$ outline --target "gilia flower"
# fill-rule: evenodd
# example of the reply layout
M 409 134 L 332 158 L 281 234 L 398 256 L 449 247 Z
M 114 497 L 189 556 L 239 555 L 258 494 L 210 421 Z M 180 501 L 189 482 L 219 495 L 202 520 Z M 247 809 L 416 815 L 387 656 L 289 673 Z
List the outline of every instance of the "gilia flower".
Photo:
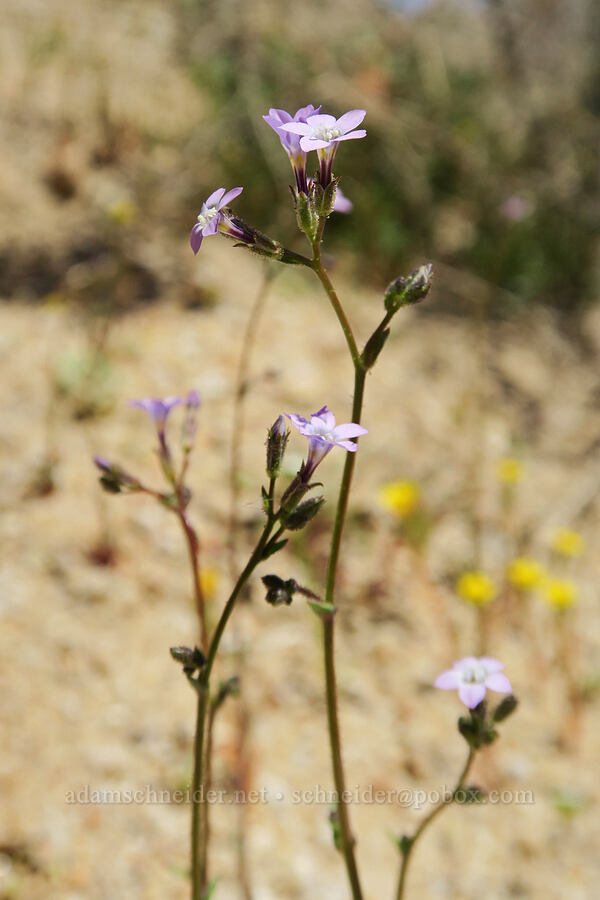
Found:
M 460 700 L 470 709 L 474 708 L 484 699 L 487 689 L 497 692 L 506 693 L 512 693 L 512 688 L 509 679 L 502 672 L 504 665 L 498 660 L 487 657 L 467 657 L 454 663 L 451 669 L 445 671 L 436 678 L 433 686 L 445 690 L 452 690 L 457 689 Z
M 164 430 L 165 424 L 168 416 L 171 410 L 182 403 L 182 398 L 178 396 L 171 396 L 164 399 L 154 398 L 146 398 L 130 401 L 128 405 L 142 409 L 147 412 L 154 422 L 159 432 Z
M 565 529 L 560 529 L 555 532 L 551 544 L 553 550 L 559 554 L 568 557 L 576 557 L 582 555 L 585 550 L 585 540 L 579 533 L 573 530 Z
M 216 234 L 220 231 L 245 242 L 247 234 L 241 230 L 238 224 L 232 220 L 225 209 L 230 202 L 242 193 L 243 187 L 237 187 L 225 193 L 225 188 L 220 188 L 213 192 L 202 205 L 200 213 L 190 235 L 190 245 L 195 255 L 199 250 L 204 237 Z
M 413 482 L 407 481 L 397 481 L 382 486 L 379 492 L 379 499 L 382 506 L 400 518 L 403 518 L 411 514 L 418 506 L 420 499 L 420 489 L 418 485 Z
M 496 587 L 493 581 L 484 573 L 480 571 L 470 571 L 462 574 L 459 578 L 456 584 L 456 593 L 464 600 L 478 606 L 483 606 L 490 602 L 494 597 L 496 593 Z
M 523 591 L 530 591 L 539 586 L 543 579 L 544 575 L 544 570 L 540 563 L 534 559 L 525 557 L 517 557 L 510 562 L 507 568 L 507 578 L 510 584 Z
M 366 133 L 365 129 L 353 130 L 363 121 L 367 111 L 358 109 L 347 112 L 338 119 L 333 116 L 325 114 L 307 116 L 306 122 L 289 122 L 281 125 L 280 130 L 300 136 L 300 147 L 305 153 L 317 149 L 320 165 L 319 181 L 323 188 L 327 187 L 331 180 L 332 164 L 340 142 L 351 139 L 358 139 L 364 137 Z
M 355 453 L 358 448 L 357 444 L 349 439 L 357 437 L 368 433 L 366 428 L 354 423 L 336 425 L 336 420 L 332 412 L 325 406 L 311 416 L 309 420 L 297 414 L 285 414 L 298 431 L 309 438 L 309 450 L 307 459 L 302 465 L 300 472 L 303 481 L 307 482 L 322 459 L 336 446 Z
M 577 599 L 577 589 L 574 583 L 568 580 L 548 579 L 543 586 L 543 597 L 550 605 L 559 610 L 564 609 L 574 604 Z
M 320 113 L 321 106 L 316 108 L 311 105 L 299 109 L 293 116 L 283 109 L 271 108 L 268 115 L 262 117 L 276 133 L 280 139 L 281 143 L 289 158 L 295 175 L 298 191 L 308 195 L 308 184 L 306 174 L 307 153 L 301 148 L 299 136 L 291 132 L 283 130 L 282 126 L 291 123 L 306 123 L 308 118 Z

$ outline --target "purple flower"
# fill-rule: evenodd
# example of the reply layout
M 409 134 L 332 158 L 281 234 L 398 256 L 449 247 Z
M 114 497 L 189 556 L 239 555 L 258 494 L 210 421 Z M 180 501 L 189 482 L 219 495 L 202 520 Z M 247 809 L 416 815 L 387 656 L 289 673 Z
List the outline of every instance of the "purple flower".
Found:
M 501 671 L 505 666 L 498 660 L 487 657 L 466 657 L 454 663 L 451 669 L 447 670 L 439 675 L 434 682 L 434 686 L 446 690 L 458 689 L 459 698 L 468 708 L 473 709 L 485 698 L 486 689 L 503 693 L 511 693 L 512 689 L 509 679 Z
M 368 433 L 362 426 L 352 423 L 337 425 L 333 413 L 325 406 L 311 416 L 309 421 L 298 414 L 285 414 L 299 432 L 309 438 L 309 451 L 307 460 L 303 464 L 301 471 L 303 481 L 308 481 L 317 466 L 333 447 L 338 446 L 355 453 L 358 445 L 349 439 Z
M 321 184 L 324 188 L 330 183 L 333 160 L 340 141 L 363 138 L 367 133 L 364 129 L 354 130 L 362 121 L 366 114 L 366 110 L 353 110 L 346 113 L 337 119 L 333 116 L 325 114 L 317 114 L 308 116 L 305 123 L 293 121 L 282 124 L 279 130 L 300 136 L 300 147 L 305 153 L 317 149 L 320 163 L 320 174 L 319 179 Z
M 306 176 L 306 167 L 307 153 L 300 147 L 301 141 L 297 134 L 282 130 L 282 126 L 291 123 L 306 123 L 309 118 L 320 112 L 321 106 L 315 108 L 311 104 L 298 110 L 293 117 L 284 109 L 271 108 L 268 115 L 262 117 L 266 123 L 272 127 L 280 139 L 281 143 L 289 158 L 295 174 L 298 190 L 306 194 L 308 193 L 308 184 Z
M 178 396 L 171 396 L 164 399 L 154 398 L 145 398 L 138 400 L 133 400 L 128 403 L 131 406 L 142 409 L 148 413 L 155 423 L 159 431 L 163 431 L 168 416 L 171 410 L 182 403 L 182 399 Z
M 225 212 L 221 212 L 229 202 L 241 194 L 243 187 L 237 187 L 225 193 L 225 188 L 220 188 L 213 192 L 202 205 L 200 213 L 190 235 L 190 244 L 194 253 L 197 254 L 204 237 L 216 234 L 220 230 L 237 238 L 237 229 Z M 242 234 L 239 239 L 244 239 Z

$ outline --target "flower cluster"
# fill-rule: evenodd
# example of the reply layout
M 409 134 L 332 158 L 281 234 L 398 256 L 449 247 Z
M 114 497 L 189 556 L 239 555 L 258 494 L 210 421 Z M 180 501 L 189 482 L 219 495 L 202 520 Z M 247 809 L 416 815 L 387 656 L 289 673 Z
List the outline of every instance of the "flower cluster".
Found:
M 297 110 L 293 116 L 283 109 L 271 108 L 263 118 L 279 137 L 282 146 L 289 158 L 294 172 L 298 194 L 307 196 L 315 186 L 313 181 L 307 177 L 307 160 L 309 151 L 317 150 L 319 162 L 318 184 L 324 189 L 331 185 L 333 193 L 333 210 L 342 213 L 350 213 L 353 204 L 332 181 L 332 165 L 340 142 L 365 137 L 365 129 L 356 129 L 366 114 L 366 110 L 353 110 L 336 119 L 333 115 L 321 114 L 321 106 L 308 105 Z M 190 235 L 190 244 L 194 253 L 198 253 L 204 237 L 221 233 L 259 252 L 279 258 L 281 249 L 275 242 L 271 242 L 232 213 L 228 204 L 242 193 L 243 187 L 236 187 L 226 192 L 224 187 L 217 189 L 204 202 Z

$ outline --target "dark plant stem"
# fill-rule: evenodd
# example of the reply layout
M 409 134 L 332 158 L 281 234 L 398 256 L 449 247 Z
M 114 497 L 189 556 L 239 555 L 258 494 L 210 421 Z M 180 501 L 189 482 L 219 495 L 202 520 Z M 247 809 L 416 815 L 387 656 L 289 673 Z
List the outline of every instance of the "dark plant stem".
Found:
M 337 798 L 337 810 L 341 848 L 345 863 L 353 900 L 362 900 L 362 890 L 354 850 L 355 842 L 350 825 L 348 805 L 345 799 L 345 777 L 341 746 L 341 737 L 338 710 L 336 673 L 335 668 L 334 615 L 323 618 L 323 641 L 327 715 L 333 774 Z M 322 265 L 320 247 L 325 220 L 322 219 L 314 246 L 312 266 L 328 297 L 340 324 L 353 362 L 355 374 L 352 413 L 351 421 L 360 425 L 366 375 L 366 369 L 352 330 L 341 303 L 327 273 Z M 347 453 L 339 492 L 329 558 L 326 585 L 326 603 L 333 606 L 335 591 L 337 567 L 355 463 L 355 453 Z
M 403 900 L 406 884 L 406 880 L 409 862 L 416 843 L 424 832 L 434 820 L 444 809 L 455 801 L 457 792 L 463 788 L 465 780 L 468 774 L 475 756 L 475 750 L 470 746 L 466 761 L 455 788 L 450 796 L 446 797 L 425 816 L 413 834 L 406 842 L 405 846 L 402 850 L 402 859 L 399 880 L 396 895 L 396 900 Z

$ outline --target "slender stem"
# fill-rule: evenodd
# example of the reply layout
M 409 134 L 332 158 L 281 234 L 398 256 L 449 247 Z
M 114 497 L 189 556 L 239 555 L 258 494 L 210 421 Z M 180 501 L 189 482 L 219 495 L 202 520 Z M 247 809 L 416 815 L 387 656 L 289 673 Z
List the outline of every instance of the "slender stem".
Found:
M 204 750 L 208 692 L 208 687 L 200 684 L 194 684 L 198 694 L 196 728 L 194 744 L 194 765 L 192 785 L 191 852 L 192 884 L 191 900 L 202 900 L 207 882 L 206 861 L 206 828 L 207 822 L 205 818 L 204 774 L 205 756 Z
M 352 834 L 346 797 L 345 777 L 341 747 L 341 737 L 338 710 L 336 674 L 335 669 L 334 616 L 323 619 L 323 642 L 327 715 L 333 775 L 337 798 L 337 810 L 340 840 L 353 900 L 362 900 L 362 892 L 354 850 L 355 841 Z M 334 288 L 321 262 L 320 244 L 324 222 L 322 220 L 314 246 L 313 268 L 329 298 L 342 328 L 354 366 L 355 375 L 352 414 L 352 422 L 360 424 L 364 394 L 366 370 L 350 325 Z M 355 464 L 355 453 L 347 453 L 339 492 L 329 558 L 326 585 L 326 602 L 333 605 L 338 560 Z
M 405 847 L 402 852 L 402 859 L 398 886 L 396 896 L 396 900 L 403 900 L 408 867 L 412 852 L 416 843 L 426 829 L 442 811 L 445 808 L 453 803 L 457 793 L 463 786 L 475 756 L 475 750 L 470 746 L 466 761 L 453 792 L 447 797 L 446 797 L 425 816 L 413 834 L 408 840 Z
M 206 653 L 208 646 L 208 635 L 206 621 L 205 599 L 201 582 L 199 560 L 199 541 L 196 533 L 188 518 L 180 498 L 180 504 L 177 512 L 186 540 L 192 575 L 195 604 L 200 626 L 201 649 Z
M 355 339 L 351 326 L 336 292 L 322 263 L 320 246 L 326 219 L 321 217 L 318 232 L 313 245 L 313 253 L 312 268 L 322 285 L 330 301 L 342 329 L 355 369 L 364 369 L 364 364 Z

